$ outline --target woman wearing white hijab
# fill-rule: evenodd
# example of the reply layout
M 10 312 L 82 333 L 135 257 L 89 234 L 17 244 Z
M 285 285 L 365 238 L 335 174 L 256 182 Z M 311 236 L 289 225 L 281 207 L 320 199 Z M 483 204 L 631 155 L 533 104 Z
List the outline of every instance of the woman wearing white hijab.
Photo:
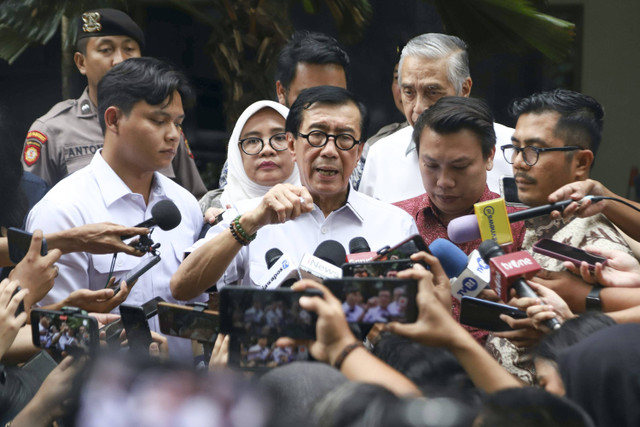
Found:
M 288 108 L 276 102 L 264 100 L 256 102 L 249 106 L 238 119 L 231 135 L 228 146 L 228 166 L 227 185 L 223 190 L 219 189 L 208 192 L 199 202 L 204 213 L 210 207 L 225 208 L 229 205 L 234 205 L 240 201 L 263 196 L 273 185 L 284 182 L 299 186 L 300 182 L 298 169 L 289 151 L 284 133 L 285 121 L 289 111 Z

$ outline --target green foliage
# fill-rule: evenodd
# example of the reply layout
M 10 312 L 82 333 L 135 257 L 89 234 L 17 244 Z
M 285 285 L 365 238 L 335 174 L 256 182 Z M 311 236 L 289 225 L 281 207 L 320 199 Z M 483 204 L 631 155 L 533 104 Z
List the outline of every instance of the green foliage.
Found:
M 532 5 L 530 1 L 524 0 L 433 0 L 446 29 L 447 33 L 454 34 L 471 44 L 483 46 L 485 51 L 495 51 L 507 50 L 521 52 L 527 48 L 536 49 L 552 60 L 558 62 L 562 61 L 567 54 L 575 36 L 575 24 L 538 12 Z
M 67 16 L 73 23 L 83 11 L 104 7 L 110 7 L 123 2 L 114 0 L 81 0 L 77 1 L 69 0 L 62 1 L 42 0 L 3 0 L 0 4 L 0 58 L 4 59 L 11 64 L 15 61 L 24 50 L 32 43 L 41 44 L 46 44 L 59 28 L 63 16 Z M 70 25 L 64 39 L 70 43 L 74 43 L 77 29 L 75 25 Z

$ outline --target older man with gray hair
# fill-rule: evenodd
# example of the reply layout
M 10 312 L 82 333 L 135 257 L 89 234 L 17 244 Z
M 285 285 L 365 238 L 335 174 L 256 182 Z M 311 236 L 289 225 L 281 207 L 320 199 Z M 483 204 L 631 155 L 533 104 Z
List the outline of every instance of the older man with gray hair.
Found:
M 403 49 L 399 65 L 398 82 L 401 90 L 404 113 L 410 126 L 402 129 L 378 141 L 369 151 L 358 190 L 375 198 L 391 203 L 415 197 L 424 193 L 415 144 L 412 140 L 413 125 L 423 111 L 427 109 L 442 97 L 455 95 L 469 97 L 473 81 L 470 76 L 466 43 L 457 37 L 438 33 L 427 33 L 411 39 Z M 492 168 L 487 174 L 487 183 L 491 191 L 499 193 L 499 180 L 502 175 L 512 176 L 511 167 L 498 155 L 495 159 L 491 158 Z M 510 142 L 514 129 L 494 123 L 495 132 L 497 137 L 497 148 Z

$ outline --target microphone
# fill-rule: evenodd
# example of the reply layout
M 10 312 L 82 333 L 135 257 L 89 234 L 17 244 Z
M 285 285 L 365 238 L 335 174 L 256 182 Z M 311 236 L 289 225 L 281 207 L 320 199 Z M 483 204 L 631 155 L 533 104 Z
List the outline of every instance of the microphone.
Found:
M 462 296 L 476 296 L 485 288 L 489 285 L 490 279 L 490 268 L 482 259 L 478 251 L 474 250 L 468 257 L 463 251 L 450 241 L 445 239 L 440 238 L 432 242 L 429 248 L 433 255 L 438 258 L 446 274 L 451 280 L 451 293 L 456 299 L 461 300 Z
M 169 200 L 163 200 L 155 204 L 151 210 L 152 217 L 136 225 L 135 227 L 140 227 L 149 228 L 155 226 L 157 226 L 163 230 L 167 231 L 177 227 L 180 223 L 182 218 L 179 210 L 173 201 Z
M 334 240 L 328 240 L 320 243 L 313 255 L 304 253 L 299 265 L 299 270 L 302 278 L 307 278 L 321 282 L 325 279 L 338 279 L 342 277 L 342 270 L 340 267 L 346 257 L 346 252 L 342 244 Z
M 438 238 L 429 245 L 429 250 L 440 262 L 445 272 L 449 278 L 457 277 L 464 270 L 467 265 L 467 255 L 459 248 L 455 244 L 448 240 L 443 238 Z
M 266 252 L 265 257 L 268 270 L 260 279 L 257 284 L 264 290 L 276 289 L 282 287 L 290 287 L 297 281 L 301 279 L 300 274 L 292 259 L 276 248 L 273 248 Z
M 508 298 L 508 290 L 511 288 L 515 289 L 516 293 L 519 297 L 523 297 L 540 298 L 527 283 L 523 277 L 529 278 L 542 268 L 526 251 L 522 251 L 506 254 L 498 244 L 492 240 L 485 240 L 479 245 L 478 250 L 483 259 L 491 268 L 491 285 L 505 302 Z M 557 330 L 561 325 L 555 317 L 545 321 L 544 324 L 551 330 Z
M 346 255 L 346 263 L 361 263 L 368 262 L 378 255 L 377 252 L 372 252 L 368 243 L 364 237 L 354 237 L 349 243 L 349 250 L 350 254 Z
M 462 243 L 472 241 L 481 238 L 481 234 L 479 228 L 477 216 L 475 214 L 462 216 L 451 220 L 447 228 L 448 236 L 450 240 L 456 243 Z M 554 203 L 531 208 L 516 212 L 510 213 L 507 216 L 510 223 L 526 220 L 548 214 L 556 210 L 561 212 L 570 204 L 576 200 L 566 200 Z M 585 196 L 581 201 L 586 200 L 590 200 L 594 203 L 604 199 L 602 196 Z
M 463 271 L 451 284 L 451 292 L 454 297 L 460 301 L 465 296 L 475 297 L 484 289 L 490 286 L 490 267 L 482 258 L 476 248 L 468 257 L 468 261 L 467 265 Z

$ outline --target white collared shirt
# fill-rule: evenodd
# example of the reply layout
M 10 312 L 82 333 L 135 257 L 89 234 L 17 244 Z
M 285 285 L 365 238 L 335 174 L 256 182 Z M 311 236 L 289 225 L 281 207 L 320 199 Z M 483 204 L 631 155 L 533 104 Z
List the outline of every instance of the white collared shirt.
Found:
M 335 240 L 342 244 L 347 252 L 350 239 L 360 236 L 366 239 L 373 252 L 387 245 L 393 245 L 418 232 L 415 222 L 406 212 L 392 205 L 373 199 L 350 188 L 349 195 L 345 205 L 329 214 L 326 218 L 319 207 L 314 206 L 314 210 L 286 223 L 265 226 L 258 231 L 256 239 L 247 246 L 242 248 L 231 263 L 217 284 L 218 290 L 227 285 L 239 282 L 244 286 L 259 286 L 258 282 L 262 279 L 267 271 L 265 253 L 272 248 L 278 248 L 286 255 L 299 262 L 305 253 L 312 254 L 321 242 L 328 240 Z M 203 240 L 194 245 L 194 249 L 226 229 L 239 212 L 246 212 L 259 204 L 260 199 L 251 199 L 226 212 L 223 221 L 211 228 Z
M 413 198 L 425 193 L 424 187 L 419 166 L 417 150 L 412 140 L 413 127 L 408 126 L 380 140 L 370 148 L 364 167 L 358 191 L 380 200 L 392 203 Z M 512 166 L 505 161 L 500 147 L 510 143 L 514 130 L 494 122 L 494 129 L 497 141 L 492 170 L 487 172 L 487 183 L 490 190 L 496 193 L 500 193 L 500 186 L 499 181 L 501 176 L 513 176 Z
M 86 224 L 108 222 L 131 226 L 150 218 L 153 205 L 162 200 L 171 199 L 178 207 L 182 215 L 181 223 L 174 230 L 164 231 L 156 226 L 151 236 L 153 241 L 160 244 L 161 261 L 140 277 L 126 300 L 126 304 L 141 305 L 158 295 L 169 302 L 177 302 L 171 295 L 169 284 L 171 277 L 178 267 L 185 251 L 197 238 L 203 224 L 202 215 L 196 200 L 189 192 L 161 174 L 155 172 L 148 205 L 141 194 L 133 193 L 102 157 L 100 149 L 94 156 L 90 164 L 65 178 L 55 185 L 29 213 L 26 223 L 26 229 L 32 232 L 39 228 L 46 234 Z M 105 287 L 113 258 L 113 254 L 97 255 L 82 252 L 61 255 L 58 262 L 59 274 L 55 281 L 53 289 L 42 299 L 41 304 L 46 305 L 62 300 L 75 290 L 86 288 L 97 290 Z M 120 278 L 151 254 L 141 258 L 120 253 L 117 257 L 113 275 Z M 159 331 L 157 319 L 153 318 L 149 323 L 152 330 Z

